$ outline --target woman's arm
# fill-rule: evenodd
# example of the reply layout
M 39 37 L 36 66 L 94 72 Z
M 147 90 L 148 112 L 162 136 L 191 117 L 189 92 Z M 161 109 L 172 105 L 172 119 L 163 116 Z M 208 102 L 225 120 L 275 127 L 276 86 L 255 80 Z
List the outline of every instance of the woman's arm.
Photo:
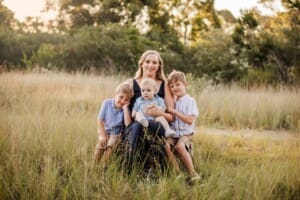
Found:
M 165 91 L 165 98 L 164 96 L 165 103 L 167 108 L 175 108 L 175 102 L 174 97 L 171 92 L 169 86 L 166 81 L 164 89 Z M 167 121 L 171 122 L 174 121 L 174 118 L 172 114 L 168 113 L 166 113 L 166 116 L 164 116 L 167 120 Z

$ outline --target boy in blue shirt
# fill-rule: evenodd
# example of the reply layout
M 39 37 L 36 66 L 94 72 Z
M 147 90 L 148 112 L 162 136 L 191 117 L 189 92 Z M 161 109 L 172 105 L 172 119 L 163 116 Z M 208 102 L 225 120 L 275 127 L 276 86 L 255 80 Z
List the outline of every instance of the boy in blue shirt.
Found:
M 191 155 L 189 151 L 191 148 L 193 135 L 195 132 L 195 121 L 198 115 L 198 111 L 195 99 L 188 95 L 186 91 L 187 81 L 184 73 L 179 71 L 173 71 L 168 77 L 168 84 L 172 93 L 176 98 L 175 105 L 175 109 L 170 107 L 168 111 L 174 115 L 175 119 L 171 124 L 171 128 L 176 131 L 176 135 L 174 137 L 170 137 L 166 139 L 166 151 L 170 162 L 172 166 L 178 173 L 179 167 L 172 150 L 174 150 L 178 153 L 186 168 L 189 174 L 188 182 L 193 182 L 201 177 L 196 173 Z
M 128 106 L 133 95 L 133 91 L 131 86 L 127 84 L 120 84 L 116 89 L 114 98 L 104 100 L 103 102 L 97 118 L 98 120 L 98 144 L 96 145 L 96 149 L 94 155 L 94 160 L 97 164 L 101 159 L 103 157 L 105 163 L 107 162 L 111 155 L 113 149 L 119 143 L 121 138 L 121 134 L 125 124 L 126 127 L 131 123 L 131 119 L 130 112 Z

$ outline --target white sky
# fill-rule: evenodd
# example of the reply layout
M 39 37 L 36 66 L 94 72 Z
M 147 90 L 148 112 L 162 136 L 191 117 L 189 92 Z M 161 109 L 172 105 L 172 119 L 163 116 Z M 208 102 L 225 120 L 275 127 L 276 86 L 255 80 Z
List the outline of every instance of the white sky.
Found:
M 259 0 L 234 0 L 236 1 L 230 0 L 215 0 L 215 9 L 217 10 L 226 9 L 230 10 L 232 14 L 236 17 L 239 17 L 240 15 L 240 10 L 243 9 L 249 9 L 255 7 L 257 7 L 262 13 L 266 15 L 270 15 L 274 13 L 273 11 L 259 4 L 258 3 Z M 273 0 L 272 5 L 274 11 L 282 11 L 284 10 L 281 4 L 280 0 Z
M 3 4 L 5 5 L 11 10 L 15 13 L 15 17 L 21 21 L 22 21 L 28 16 L 38 16 L 45 20 L 47 20 L 55 17 L 55 13 L 51 12 L 52 13 L 42 13 L 43 8 L 45 7 L 45 3 L 44 0 L 4 0 Z M 215 8 L 218 10 L 223 9 L 227 9 L 231 11 L 234 16 L 238 17 L 240 14 L 240 10 L 243 9 L 247 9 L 252 7 L 257 6 L 257 1 L 259 0 L 215 0 Z M 274 0 L 275 4 L 274 5 L 277 10 L 282 9 L 281 5 L 279 0 Z M 270 14 L 270 10 L 265 9 L 261 7 L 258 8 L 265 14 Z
M 36 17 L 36 16 L 40 17 L 45 20 L 47 20 L 55 18 L 55 14 L 54 12 L 50 12 L 46 13 L 41 11 L 45 8 L 45 4 L 44 0 L 4 0 L 3 3 L 6 6 L 12 11 L 14 12 L 14 17 L 21 21 L 24 21 L 27 16 L 31 16 Z

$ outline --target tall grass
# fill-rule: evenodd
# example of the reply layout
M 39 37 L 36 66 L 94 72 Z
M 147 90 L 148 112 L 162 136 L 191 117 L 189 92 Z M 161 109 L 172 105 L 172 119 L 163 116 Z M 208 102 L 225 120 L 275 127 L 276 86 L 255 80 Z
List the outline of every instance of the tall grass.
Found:
M 113 159 L 107 170 L 103 170 L 101 166 L 93 166 L 92 157 L 97 138 L 96 131 L 96 118 L 99 107 L 103 99 L 113 96 L 115 86 L 126 78 L 124 77 L 110 77 L 76 74 L 72 75 L 64 74 L 5 73 L 0 76 L 0 199 L 300 199 L 300 179 L 299 172 L 300 160 L 299 156 L 300 148 L 300 135 L 294 134 L 291 139 L 253 138 L 201 134 L 196 135 L 194 143 L 194 160 L 196 168 L 204 177 L 202 181 L 192 186 L 187 185 L 182 179 L 176 179 L 176 175 L 170 173 L 163 176 L 154 184 L 149 184 L 134 172 L 130 175 L 124 174 Z M 260 117 L 266 112 L 277 113 L 299 113 L 299 103 L 294 99 L 299 96 L 298 90 L 279 91 L 264 89 L 249 91 L 245 91 L 238 88 L 212 88 L 211 90 L 195 93 L 202 115 L 198 123 L 202 125 L 230 124 L 221 121 L 226 119 L 225 111 L 231 113 L 235 106 L 241 107 L 233 112 L 239 117 L 238 128 L 244 128 L 249 125 L 243 123 L 243 117 L 251 111 L 249 104 L 256 105 L 248 98 L 258 95 L 257 104 L 261 100 L 263 104 L 260 108 L 265 110 L 257 113 L 259 124 L 265 124 L 265 117 Z M 208 112 L 212 111 L 221 117 L 219 122 L 209 120 L 213 115 Z M 265 103 L 266 99 L 279 104 L 272 108 L 272 103 Z M 219 101 L 215 98 L 220 98 L 227 101 Z M 285 127 L 295 130 L 300 129 L 289 127 Z M 226 109 L 221 107 L 225 105 Z M 256 128 L 261 126 L 252 126 Z
M 218 86 L 214 87 L 207 87 L 202 90 L 202 92 L 194 92 L 193 94 L 197 99 L 200 112 L 200 117 L 198 123 L 199 124 L 207 126 L 226 127 L 233 127 L 237 129 L 250 129 L 273 130 L 284 129 L 296 131 L 300 132 L 300 93 L 298 88 L 290 88 L 286 87 L 274 88 L 262 87 L 249 89 L 251 90 L 242 89 L 236 86 Z

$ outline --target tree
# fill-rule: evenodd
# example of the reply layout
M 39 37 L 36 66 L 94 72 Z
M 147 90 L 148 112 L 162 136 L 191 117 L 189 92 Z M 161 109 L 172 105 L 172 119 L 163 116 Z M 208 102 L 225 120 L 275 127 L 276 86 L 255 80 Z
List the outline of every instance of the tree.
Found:
M 3 26 L 10 27 L 10 29 L 15 21 L 13 12 L 10 10 L 4 5 L 3 4 L 3 0 L 0 0 L 0 26 Z

